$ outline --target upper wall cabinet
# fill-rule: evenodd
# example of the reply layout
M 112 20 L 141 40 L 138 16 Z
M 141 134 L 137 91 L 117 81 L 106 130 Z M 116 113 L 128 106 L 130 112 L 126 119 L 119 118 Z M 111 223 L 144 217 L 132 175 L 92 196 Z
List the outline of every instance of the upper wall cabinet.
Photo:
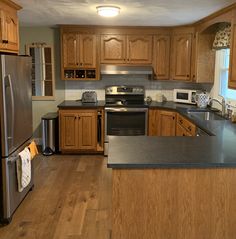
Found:
M 144 36 L 136 35 L 134 36 L 130 35 L 128 36 L 127 37 L 127 59 L 128 63 L 135 64 L 151 64 L 152 62 L 152 36 Z
M 64 68 L 77 67 L 79 66 L 79 41 L 78 34 L 74 33 L 64 33 L 63 36 L 63 64 Z
M 21 9 L 22 8 L 18 5 L 10 1 L 5 0 L 0 2 L 0 51 L 5 52 L 19 53 L 19 27 L 18 22 L 17 11 Z
M 181 80 L 190 81 L 191 79 L 190 75 L 191 73 L 191 64 L 192 44 L 192 34 L 190 33 L 174 33 L 173 37 L 172 38 L 172 46 L 171 67 L 171 78 L 174 80 Z
M 101 35 L 101 63 L 118 64 L 152 64 L 152 36 L 130 35 Z
M 122 35 L 101 35 L 101 56 L 100 54 L 101 59 L 101 63 L 107 63 L 120 64 L 118 63 L 124 64 L 126 61 L 126 36 Z
M 92 34 L 82 34 L 67 32 L 63 32 L 62 35 L 62 45 L 61 43 L 62 49 L 62 79 L 69 80 L 67 79 L 74 80 L 96 80 L 98 77 L 97 51 L 97 39 L 96 35 Z
M 153 64 L 155 75 L 155 79 L 160 80 L 168 80 L 169 78 L 170 57 L 170 35 L 160 35 L 154 37 L 154 57 Z

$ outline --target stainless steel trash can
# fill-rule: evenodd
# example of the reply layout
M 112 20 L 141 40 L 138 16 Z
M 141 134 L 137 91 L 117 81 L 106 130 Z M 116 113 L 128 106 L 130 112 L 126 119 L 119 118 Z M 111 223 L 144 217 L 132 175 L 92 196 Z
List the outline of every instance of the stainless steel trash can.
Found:
M 44 155 L 48 156 L 53 154 L 57 151 L 58 133 L 58 114 L 56 113 L 48 113 L 41 118 L 42 120 L 42 149 L 43 155 Z

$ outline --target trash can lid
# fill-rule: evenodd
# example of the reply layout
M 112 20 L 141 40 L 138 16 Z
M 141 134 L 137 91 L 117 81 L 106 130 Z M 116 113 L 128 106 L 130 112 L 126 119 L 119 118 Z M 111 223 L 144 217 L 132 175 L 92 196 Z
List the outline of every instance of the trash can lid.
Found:
M 48 113 L 41 117 L 43 118 L 40 119 L 45 120 L 56 119 L 58 117 L 58 113 L 56 112 L 52 112 Z

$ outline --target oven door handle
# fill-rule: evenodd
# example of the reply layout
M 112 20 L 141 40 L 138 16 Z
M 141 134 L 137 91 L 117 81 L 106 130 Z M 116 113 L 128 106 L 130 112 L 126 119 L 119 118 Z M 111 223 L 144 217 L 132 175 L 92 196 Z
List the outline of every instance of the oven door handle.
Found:
M 105 108 L 105 112 L 147 112 L 148 110 L 148 108 Z

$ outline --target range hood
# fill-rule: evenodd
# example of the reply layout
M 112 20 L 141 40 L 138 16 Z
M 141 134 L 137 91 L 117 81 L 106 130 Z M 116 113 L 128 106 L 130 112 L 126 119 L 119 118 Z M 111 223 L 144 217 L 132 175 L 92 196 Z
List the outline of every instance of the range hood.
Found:
M 113 65 L 101 64 L 101 74 L 112 75 L 122 75 L 126 74 L 137 75 L 153 75 L 153 70 L 152 66 L 125 66 Z

